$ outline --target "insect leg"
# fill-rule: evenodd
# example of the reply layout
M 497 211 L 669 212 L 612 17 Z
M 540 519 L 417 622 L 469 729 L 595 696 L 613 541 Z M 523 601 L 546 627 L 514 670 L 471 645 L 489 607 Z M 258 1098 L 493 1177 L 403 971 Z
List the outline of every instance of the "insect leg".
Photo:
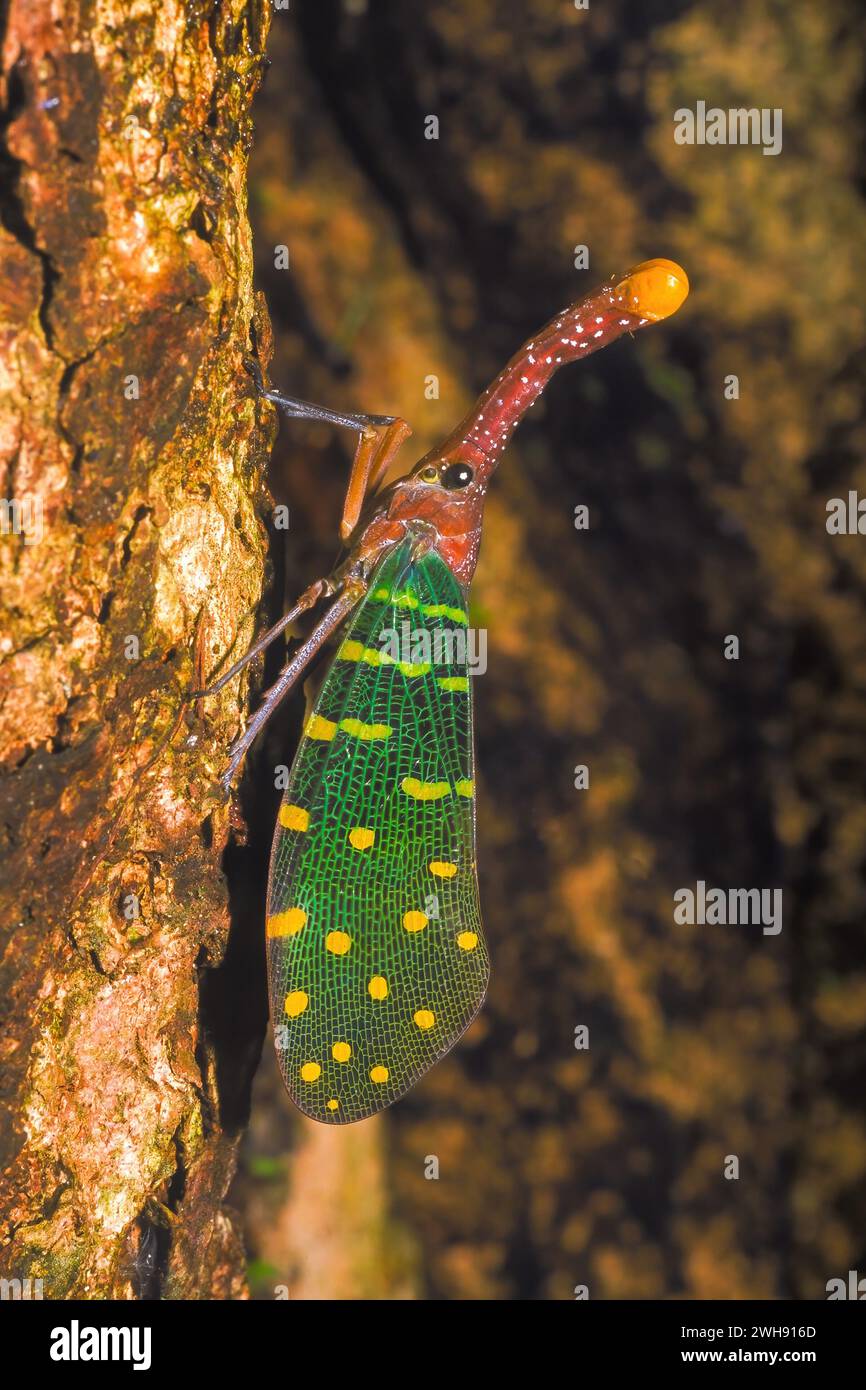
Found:
M 317 581 L 302 594 L 292 609 L 282 617 L 249 648 L 243 656 L 212 684 L 202 690 L 191 692 L 190 699 L 200 699 L 216 694 L 295 620 L 314 606 L 323 597 L 330 596 L 338 591 L 335 582 L 329 579 L 322 579 Z
M 343 593 L 325 614 L 310 636 L 299 646 L 275 683 L 266 693 L 260 706 L 243 732 L 231 747 L 228 767 L 221 781 L 227 792 L 248 749 L 268 719 L 331 634 L 338 628 L 365 594 L 367 586 L 363 580 L 355 579 L 348 582 Z
M 340 529 L 341 538 L 346 541 L 354 530 L 359 518 L 365 497 L 368 491 L 376 489 L 390 463 L 402 444 L 412 431 L 407 422 L 396 416 L 383 430 L 378 427 L 367 430 L 360 436 L 345 497 Z
M 355 430 L 362 434 L 372 428 L 386 427 L 394 423 L 397 417 L 359 413 L 336 412 L 328 408 L 266 388 L 257 362 L 252 358 L 246 358 L 245 364 L 259 394 L 265 399 L 282 409 L 289 418 L 305 419 L 329 423 Z
M 377 490 L 389 466 L 399 449 L 412 432 L 411 428 L 406 421 L 398 416 L 388 428 L 382 440 L 376 463 L 376 469 L 371 474 L 369 488 L 373 493 Z
M 375 489 L 400 446 L 411 433 L 411 428 L 402 418 L 381 415 L 341 413 L 265 388 L 260 369 L 255 359 L 247 358 L 246 364 L 258 392 L 263 398 L 280 407 L 288 417 L 320 421 L 357 430 L 359 437 L 345 499 L 340 529 L 341 539 L 347 540 L 358 521 L 365 497 L 371 486 Z

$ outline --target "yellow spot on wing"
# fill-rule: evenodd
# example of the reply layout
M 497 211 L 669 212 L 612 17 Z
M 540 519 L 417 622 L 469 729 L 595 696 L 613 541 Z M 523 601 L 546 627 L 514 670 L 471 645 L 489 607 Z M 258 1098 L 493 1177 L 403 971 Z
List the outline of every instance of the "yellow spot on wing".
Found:
M 420 1029 L 425 1030 L 432 1028 L 435 1022 L 435 1018 L 432 1011 L 425 1009 L 419 1009 L 414 1013 L 413 1018 L 414 1022 Z
M 314 1082 L 318 1079 L 321 1073 L 321 1067 L 319 1063 L 315 1062 L 308 1062 L 303 1064 L 300 1070 L 300 1075 L 302 1080 L 309 1083 Z
M 375 831 L 371 829 L 362 827 L 355 827 L 349 831 L 348 838 L 352 847 L 359 851 L 363 851 L 371 847 L 375 841 Z
M 468 624 L 468 615 L 464 609 L 443 604 L 431 604 L 421 605 L 417 596 L 408 591 L 391 593 L 384 587 L 376 589 L 370 597 L 382 601 L 390 601 L 396 608 L 416 609 L 420 608 L 421 613 L 428 617 L 445 617 L 455 622 Z
M 309 812 L 302 807 L 283 802 L 279 810 L 279 823 L 283 828 L 299 831 L 306 831 L 309 826 Z
M 464 624 L 468 624 L 468 615 L 463 609 L 442 604 L 437 605 L 426 605 L 422 606 L 421 611 L 425 616 L 432 617 L 447 617 L 452 621 Z
M 474 785 L 472 779 L 461 779 L 455 785 L 454 790 L 459 795 L 470 799 L 474 794 Z
M 468 692 L 469 688 L 469 682 L 468 677 L 461 677 L 441 677 L 437 678 L 438 685 L 443 689 L 447 691 L 462 692 Z
M 414 799 L 421 800 L 436 800 L 448 795 L 450 788 L 448 782 L 440 782 L 424 783 L 414 778 L 404 778 L 401 784 L 401 789 L 408 795 Z
M 332 1050 L 332 1055 L 335 1061 L 342 1063 L 348 1062 L 352 1054 L 352 1050 L 351 1045 L 343 1041 L 333 1043 Z
M 472 951 L 477 947 L 478 941 L 478 937 L 476 933 L 469 931 L 462 931 L 456 938 L 458 946 L 465 951 Z
M 269 938 L 291 936 L 299 932 L 307 922 L 307 914 L 302 908 L 292 907 L 280 913 L 272 915 L 268 918 L 266 933 Z
M 333 741 L 338 729 L 363 740 L 383 739 L 391 736 L 393 731 L 391 727 L 383 724 L 366 724 L 355 718 L 346 718 L 337 723 L 314 713 L 307 721 L 303 732 L 310 738 L 325 741 Z
M 431 669 L 431 664 L 427 662 L 411 663 L 399 661 L 388 652 L 364 646 L 360 641 L 348 640 L 342 644 L 337 653 L 338 659 L 356 662 L 363 662 L 373 667 L 395 664 L 406 677 L 415 677 L 427 674 Z
M 307 722 L 303 732 L 310 738 L 326 741 L 332 740 L 337 732 L 337 724 L 317 714 L 312 714 Z
M 333 1098 L 328 1100 L 327 1104 L 327 1108 L 332 1111 L 336 1111 L 339 1107 L 339 1099 Z
M 368 983 L 368 992 L 374 1000 L 383 1000 L 388 994 L 388 985 L 386 979 L 381 976 L 373 976 Z
M 456 875 L 457 871 L 457 865 L 452 863 L 434 860 L 429 863 L 429 871 L 436 876 L 444 878 L 450 878 Z
M 429 662 L 410 663 L 401 661 L 395 664 L 397 664 L 402 674 L 408 677 L 416 677 L 428 674 L 432 668 Z M 388 661 L 393 660 L 388 656 Z
M 285 1013 L 291 1018 L 297 1017 L 305 1011 L 308 1005 L 309 999 L 305 991 L 299 990 L 288 994 L 285 1001 Z
M 374 1083 L 383 1084 L 388 1081 L 389 1073 L 388 1068 L 381 1065 L 376 1065 L 370 1071 L 370 1078 Z
M 367 649 L 361 642 L 354 640 L 345 640 L 337 651 L 337 659 L 357 662 L 365 659 L 369 664 L 374 665 L 378 664 L 378 653 L 373 649 Z
M 327 950 L 336 955 L 341 955 L 345 954 L 350 950 L 352 942 L 351 938 L 346 932 L 338 930 L 333 930 L 328 933 L 325 942 Z
M 378 724 L 366 724 L 359 720 L 352 718 L 345 718 L 338 724 L 341 730 L 364 741 L 383 739 L 390 737 L 393 731 L 390 725 Z
M 413 910 L 406 913 L 403 918 L 403 925 L 406 930 L 410 932 L 416 932 L 422 930 L 428 923 L 428 918 L 426 914 L 420 911 Z

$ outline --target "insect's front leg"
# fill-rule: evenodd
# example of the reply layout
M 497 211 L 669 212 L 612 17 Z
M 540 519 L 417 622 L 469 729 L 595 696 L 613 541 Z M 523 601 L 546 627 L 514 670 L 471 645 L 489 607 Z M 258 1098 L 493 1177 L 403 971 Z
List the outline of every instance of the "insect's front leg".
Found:
M 399 417 L 361 413 L 342 413 L 266 388 L 257 362 L 252 358 L 246 358 L 246 366 L 261 397 L 277 406 L 290 418 L 325 422 L 355 430 L 359 436 L 345 497 L 340 528 L 341 538 L 347 542 L 357 525 L 367 493 L 375 491 L 400 447 L 412 432 L 407 422 Z
M 245 365 L 261 397 L 277 406 L 290 418 L 307 419 L 348 428 L 363 434 L 369 430 L 387 427 L 395 423 L 399 417 L 361 413 L 338 412 L 302 399 L 285 395 L 265 386 L 258 362 L 253 357 L 246 357 Z

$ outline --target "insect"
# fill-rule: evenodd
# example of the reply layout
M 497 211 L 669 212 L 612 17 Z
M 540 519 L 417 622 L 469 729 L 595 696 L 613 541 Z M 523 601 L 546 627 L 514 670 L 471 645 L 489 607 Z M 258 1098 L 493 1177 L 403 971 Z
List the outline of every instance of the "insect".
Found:
M 467 595 L 477 561 L 486 488 L 515 427 L 561 364 L 587 356 L 626 333 L 673 314 L 688 294 L 687 275 L 672 261 L 652 259 L 563 311 L 522 347 L 442 446 L 426 454 L 406 476 L 377 492 L 385 472 L 410 429 L 397 417 L 341 414 L 265 389 L 255 363 L 249 366 L 261 395 L 293 417 L 326 421 L 357 431 L 358 441 L 340 525 L 347 556 L 333 573 L 311 585 L 287 614 L 209 689 L 213 694 L 296 619 L 324 599 L 333 600 L 309 637 L 302 641 L 230 752 L 226 788 L 263 724 L 326 643 L 337 641 L 330 666 L 306 722 L 278 814 L 266 910 L 270 1006 L 281 1071 L 290 1095 L 306 1116 L 342 1125 L 374 1115 L 398 1099 L 452 1048 L 483 1005 L 490 963 L 481 923 L 475 855 L 475 783 Z

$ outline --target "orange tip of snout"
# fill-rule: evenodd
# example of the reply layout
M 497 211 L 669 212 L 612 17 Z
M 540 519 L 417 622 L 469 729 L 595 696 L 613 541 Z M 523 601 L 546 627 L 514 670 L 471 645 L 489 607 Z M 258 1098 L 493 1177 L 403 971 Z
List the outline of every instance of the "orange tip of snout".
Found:
M 658 321 L 668 317 L 677 311 L 688 296 L 689 284 L 685 271 L 675 262 L 665 259 L 654 259 L 642 263 L 632 269 L 615 287 L 613 293 L 620 300 L 627 311 L 650 321 Z

